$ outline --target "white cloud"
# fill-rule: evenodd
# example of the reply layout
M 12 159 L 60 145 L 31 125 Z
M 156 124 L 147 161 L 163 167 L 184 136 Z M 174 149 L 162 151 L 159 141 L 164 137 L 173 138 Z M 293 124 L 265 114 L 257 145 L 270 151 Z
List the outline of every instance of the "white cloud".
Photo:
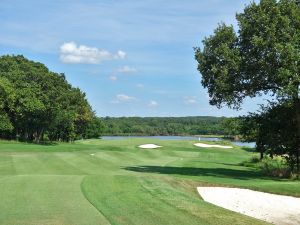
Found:
M 124 66 L 120 68 L 117 70 L 119 73 L 128 73 L 126 74 L 130 73 L 134 73 L 137 72 L 137 69 L 132 67 L 126 66 Z
M 126 53 L 123 51 L 119 50 L 117 53 L 117 57 L 121 59 L 124 59 L 126 57 Z
M 152 99 L 148 105 L 150 107 L 154 107 L 158 106 L 158 103 L 155 101 L 153 100 Z
M 117 77 L 112 75 L 111 77 L 110 75 L 109 79 L 112 81 L 116 81 L 118 78 Z
M 128 101 L 137 100 L 135 99 L 137 98 L 133 97 L 123 94 L 119 94 L 115 97 L 120 101 Z
M 106 50 L 102 50 L 94 47 L 90 47 L 83 45 L 78 45 L 74 42 L 67 42 L 60 46 L 60 60 L 64 63 L 71 63 L 75 64 L 79 63 L 94 64 L 98 64 L 105 60 L 108 60 L 123 59 L 126 57 L 126 53 L 122 51 L 118 51 L 116 54 L 110 53 L 110 52 Z
M 129 102 L 136 101 L 137 99 L 137 98 L 123 94 L 120 94 L 116 95 L 116 96 L 114 100 L 110 101 L 110 103 L 116 104 L 125 102 Z
M 188 105 L 192 105 L 197 103 L 196 97 L 185 97 L 184 99 L 184 103 Z

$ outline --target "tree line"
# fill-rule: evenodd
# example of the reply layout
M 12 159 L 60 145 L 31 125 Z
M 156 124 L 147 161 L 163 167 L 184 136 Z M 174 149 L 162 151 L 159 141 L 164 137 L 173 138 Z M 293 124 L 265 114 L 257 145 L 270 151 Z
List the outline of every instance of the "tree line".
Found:
M 101 118 L 104 127 L 103 130 L 103 135 L 130 135 L 149 136 L 164 135 L 162 136 L 171 135 L 230 135 L 235 133 L 225 125 L 226 118 L 224 117 L 194 116 L 196 117 L 143 117 L 123 117 L 117 118 L 107 117 Z
M 99 118 L 96 118 L 94 113 L 86 98 L 85 94 L 78 88 L 72 87 L 67 81 L 64 74 L 52 72 L 42 63 L 31 61 L 21 55 L 15 56 L 6 55 L 0 57 L 0 138 L 38 142 L 46 140 L 55 141 L 71 141 L 79 138 L 99 136 L 101 126 Z

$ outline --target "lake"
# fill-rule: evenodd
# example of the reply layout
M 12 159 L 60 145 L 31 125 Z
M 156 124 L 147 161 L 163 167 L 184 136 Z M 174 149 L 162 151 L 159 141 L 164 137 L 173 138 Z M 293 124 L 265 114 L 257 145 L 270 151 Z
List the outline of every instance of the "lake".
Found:
M 131 138 L 145 138 L 150 139 L 169 140 L 188 140 L 207 141 L 222 141 L 225 139 L 213 137 L 204 137 L 186 136 L 102 136 L 104 137 L 100 137 L 104 140 L 119 140 Z M 254 148 L 255 146 L 255 142 L 248 142 L 234 141 L 230 141 L 233 145 L 237 145 L 237 146 Z

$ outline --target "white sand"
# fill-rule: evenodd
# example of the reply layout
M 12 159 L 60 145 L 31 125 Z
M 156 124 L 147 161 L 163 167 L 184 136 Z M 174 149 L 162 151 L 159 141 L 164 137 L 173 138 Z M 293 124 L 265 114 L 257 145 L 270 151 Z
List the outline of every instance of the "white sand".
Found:
M 218 148 L 227 148 L 225 149 L 234 148 L 232 146 L 228 146 L 218 145 L 213 145 L 201 143 L 195 143 L 194 146 L 205 148 L 209 148 L 213 147 Z
M 154 149 L 162 147 L 163 146 L 161 146 L 154 144 L 144 144 L 137 147 L 140 147 L 138 148 L 147 149 Z
M 275 224 L 282 225 L 288 224 L 293 225 L 300 224 L 300 198 L 272 194 L 244 189 L 234 188 L 212 187 L 198 187 L 197 190 L 204 200 L 218 206 L 243 214 Z

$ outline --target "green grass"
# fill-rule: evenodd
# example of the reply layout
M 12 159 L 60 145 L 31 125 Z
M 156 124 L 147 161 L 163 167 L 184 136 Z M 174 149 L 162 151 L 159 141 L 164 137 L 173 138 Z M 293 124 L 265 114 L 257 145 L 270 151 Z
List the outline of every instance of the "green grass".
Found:
M 79 141 L 72 144 L 37 145 L 5 141 L 0 141 L 0 224 L 11 225 L 61 224 L 66 225 L 123 224 L 134 225 L 163 224 L 265 224 L 264 222 L 217 207 L 203 201 L 196 191 L 196 186 L 232 186 L 243 187 L 267 192 L 291 195 L 300 197 L 300 181 L 278 180 L 264 176 L 254 168 L 241 166 L 241 162 L 248 160 L 254 154 L 237 147 L 230 149 L 208 149 L 193 147 L 193 141 L 169 141 L 142 139 L 128 139 L 110 141 L 96 140 Z M 140 150 L 136 146 L 146 143 L 154 143 L 165 147 L 155 150 Z

